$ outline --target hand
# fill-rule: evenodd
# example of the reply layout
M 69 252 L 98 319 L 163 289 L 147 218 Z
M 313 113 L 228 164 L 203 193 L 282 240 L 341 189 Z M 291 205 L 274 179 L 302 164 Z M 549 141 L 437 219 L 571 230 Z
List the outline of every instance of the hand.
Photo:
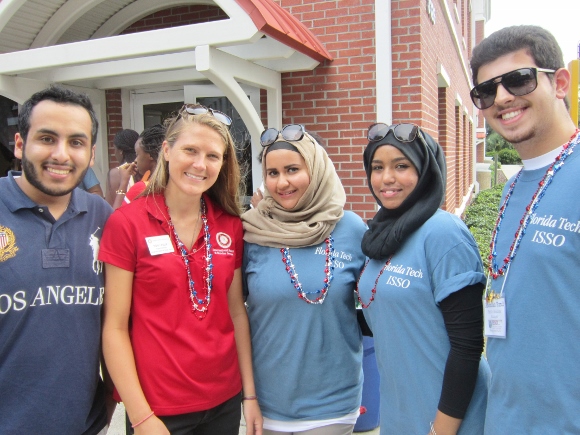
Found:
M 250 202 L 251 202 L 252 207 L 256 208 L 259 202 L 264 198 L 262 193 L 259 187 L 253 195 Z
M 164 424 L 157 416 L 153 415 L 145 421 L 137 426 L 134 430 L 134 435 L 171 435 L 167 428 Z
M 120 190 L 126 191 L 128 187 L 129 179 L 130 181 L 131 176 L 135 176 L 137 173 L 137 165 L 135 161 L 130 163 L 126 163 L 118 167 L 119 172 L 120 176 L 120 182 L 119 186 Z
M 243 403 L 243 412 L 246 423 L 246 435 L 262 435 L 263 423 L 263 418 L 257 400 L 244 400 Z

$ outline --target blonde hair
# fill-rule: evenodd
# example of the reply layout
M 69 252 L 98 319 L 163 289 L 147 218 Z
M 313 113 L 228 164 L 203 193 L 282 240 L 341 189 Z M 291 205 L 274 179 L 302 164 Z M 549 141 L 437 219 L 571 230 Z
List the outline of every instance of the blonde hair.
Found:
M 195 124 L 207 126 L 219 134 L 225 146 L 222 165 L 217 180 L 206 192 L 208 196 L 229 214 L 238 216 L 242 213 L 241 194 L 243 187 L 239 165 L 236 155 L 234 142 L 227 126 L 219 121 L 210 113 L 195 115 L 183 111 L 173 118 L 168 118 L 164 123 L 166 129 L 165 140 L 170 147 L 174 146 L 182 132 L 187 128 Z M 169 166 L 163 152 L 160 152 L 155 169 L 143 194 L 164 193 L 169 179 Z

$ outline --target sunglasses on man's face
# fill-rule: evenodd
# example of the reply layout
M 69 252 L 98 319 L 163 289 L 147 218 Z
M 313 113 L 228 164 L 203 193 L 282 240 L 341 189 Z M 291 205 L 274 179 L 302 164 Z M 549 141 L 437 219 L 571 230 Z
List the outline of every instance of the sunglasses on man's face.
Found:
M 226 126 L 230 126 L 232 123 L 232 119 L 226 114 L 220 111 L 198 104 L 184 104 L 180 110 L 178 115 L 177 120 L 181 117 L 184 112 L 193 115 L 198 115 L 202 114 L 211 113 L 215 118 Z
M 300 141 L 304 136 L 305 130 L 303 125 L 297 124 L 288 124 L 280 131 L 275 128 L 270 128 L 263 131 L 260 137 L 260 142 L 262 147 L 266 147 L 274 143 L 277 139 L 281 133 L 283 139 L 287 141 Z
M 549 69 L 531 67 L 529 68 L 522 68 L 512 71 L 506 73 L 483 82 L 473 88 L 469 94 L 475 106 L 480 109 L 483 110 L 493 106 L 497 93 L 498 86 L 500 82 L 506 91 L 515 96 L 521 96 L 526 95 L 534 91 L 537 87 L 537 72 L 543 72 L 549 74 L 557 72 L 555 70 Z

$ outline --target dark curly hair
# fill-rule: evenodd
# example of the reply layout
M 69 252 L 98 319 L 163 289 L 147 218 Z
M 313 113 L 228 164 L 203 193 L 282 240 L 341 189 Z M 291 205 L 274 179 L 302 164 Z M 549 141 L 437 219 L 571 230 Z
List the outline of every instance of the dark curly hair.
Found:
M 144 151 L 148 154 L 155 160 L 157 160 L 160 151 L 165 137 L 165 128 L 162 124 L 157 124 L 145 129 L 138 137 L 141 138 L 141 146 Z

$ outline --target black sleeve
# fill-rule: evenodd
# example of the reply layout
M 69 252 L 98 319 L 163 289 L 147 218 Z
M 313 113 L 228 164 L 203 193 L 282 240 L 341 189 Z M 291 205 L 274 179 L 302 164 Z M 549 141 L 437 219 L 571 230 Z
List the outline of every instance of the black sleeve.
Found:
M 482 304 L 483 284 L 476 284 L 464 288 L 450 295 L 439 304 L 442 312 L 451 347 L 446 364 L 441 394 L 438 409 L 445 414 L 458 419 L 463 419 L 475 388 L 480 360 L 484 345 L 483 334 L 483 308 Z
M 361 332 L 363 336 L 373 337 L 373 334 L 367 322 L 363 313 L 363 309 L 358 309 L 356 310 L 357 314 L 357 319 Z

